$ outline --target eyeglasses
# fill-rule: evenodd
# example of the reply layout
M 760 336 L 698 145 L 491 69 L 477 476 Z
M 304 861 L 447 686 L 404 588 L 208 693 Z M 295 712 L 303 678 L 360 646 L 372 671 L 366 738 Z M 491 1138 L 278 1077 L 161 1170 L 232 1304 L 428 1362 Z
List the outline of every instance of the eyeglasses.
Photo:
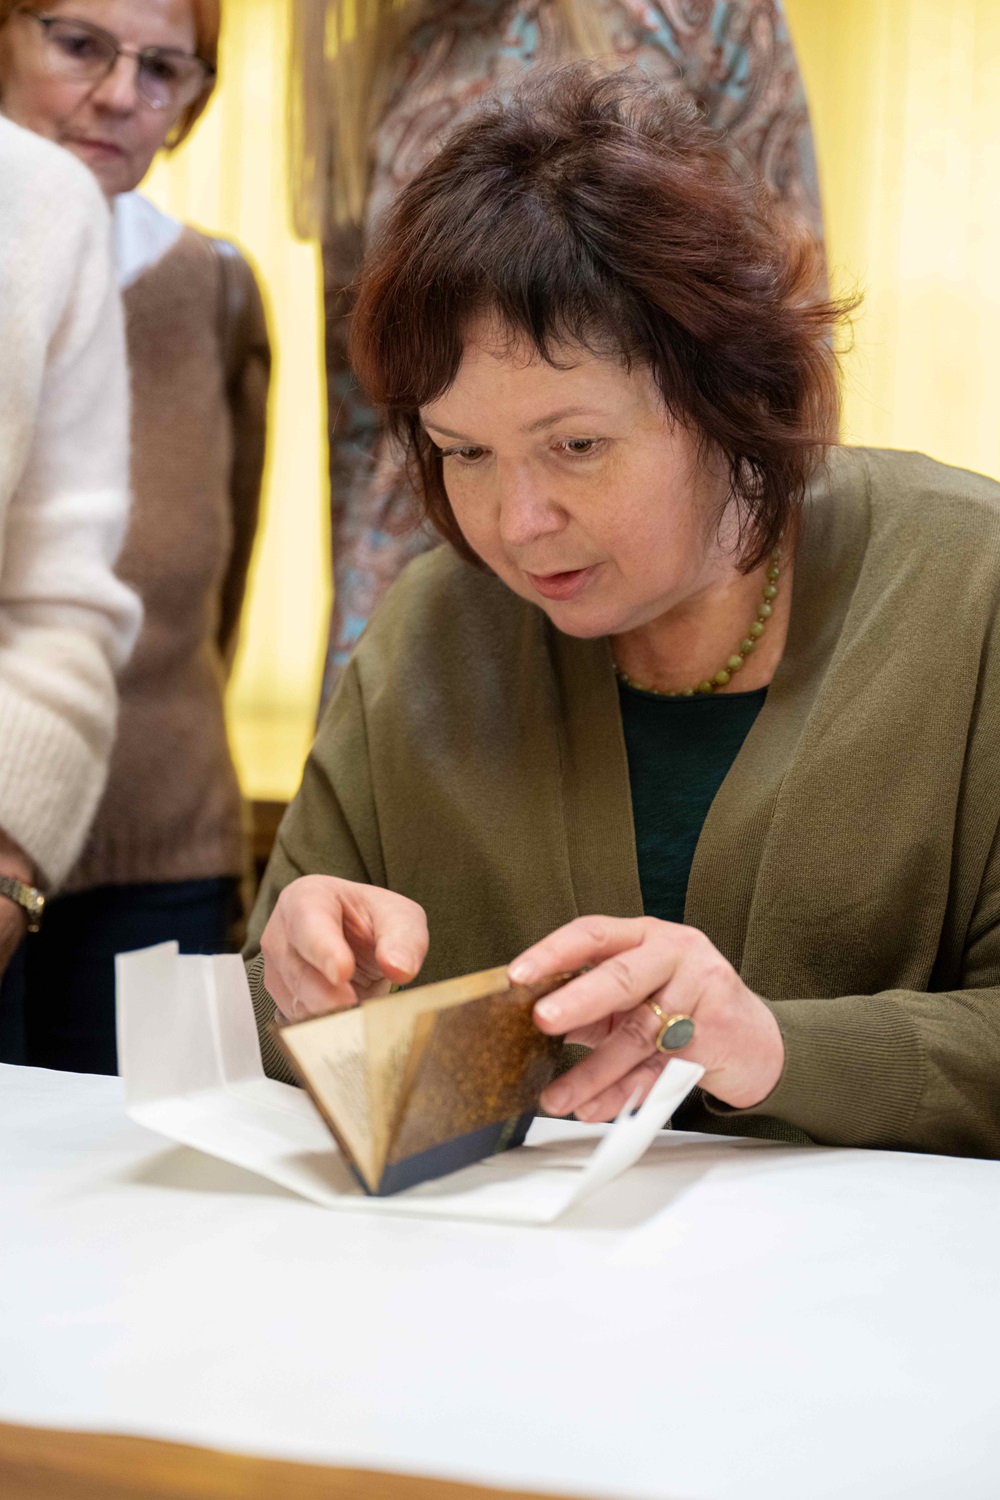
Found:
M 35 20 L 43 30 L 45 65 L 50 74 L 94 85 L 112 73 L 122 56 L 136 61 L 135 87 L 139 98 L 153 110 L 182 109 L 193 103 L 215 75 L 216 70 L 197 56 L 179 49 L 148 47 L 137 51 L 123 47 L 115 36 L 99 27 L 77 20 L 44 14 L 19 6 L 16 12 Z

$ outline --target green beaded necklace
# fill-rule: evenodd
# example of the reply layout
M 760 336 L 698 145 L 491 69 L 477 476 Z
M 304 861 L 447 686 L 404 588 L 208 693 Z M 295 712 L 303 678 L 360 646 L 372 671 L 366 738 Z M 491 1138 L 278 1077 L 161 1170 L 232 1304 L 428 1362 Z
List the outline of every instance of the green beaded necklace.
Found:
M 774 602 L 777 597 L 782 552 L 780 546 L 772 552 L 765 585 L 755 618 L 736 651 L 711 679 L 705 679 L 695 687 L 679 690 L 666 691 L 650 687 L 637 681 L 616 666 L 615 670 L 618 680 L 630 687 L 658 696 L 671 697 L 689 697 L 712 694 L 729 683 L 734 675 L 743 668 L 746 657 L 754 651 L 773 613 Z

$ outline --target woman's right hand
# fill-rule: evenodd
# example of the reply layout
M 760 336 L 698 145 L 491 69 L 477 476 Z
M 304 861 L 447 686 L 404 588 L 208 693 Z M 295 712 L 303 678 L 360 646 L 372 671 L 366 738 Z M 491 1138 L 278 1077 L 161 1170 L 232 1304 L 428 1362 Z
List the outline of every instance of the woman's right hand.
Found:
M 293 881 L 281 893 L 260 941 L 264 962 L 264 983 L 283 1017 L 295 1021 L 355 1005 L 358 1001 L 388 993 L 392 983 L 406 983 L 419 972 L 427 952 L 428 932 L 425 912 L 416 902 L 391 891 L 334 877 L 311 875 Z

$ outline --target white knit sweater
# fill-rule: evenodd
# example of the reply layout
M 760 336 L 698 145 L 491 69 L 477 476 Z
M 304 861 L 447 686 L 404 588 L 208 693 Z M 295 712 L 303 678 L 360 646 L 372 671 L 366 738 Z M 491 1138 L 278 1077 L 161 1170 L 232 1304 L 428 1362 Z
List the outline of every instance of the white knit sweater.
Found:
M 59 884 L 80 849 L 103 786 L 114 729 L 115 676 L 133 647 L 140 620 L 139 601 L 111 572 L 124 532 L 128 501 L 128 386 L 121 308 L 110 251 L 111 216 L 90 173 L 66 152 L 0 118 L 0 829 L 25 849 L 49 886 Z

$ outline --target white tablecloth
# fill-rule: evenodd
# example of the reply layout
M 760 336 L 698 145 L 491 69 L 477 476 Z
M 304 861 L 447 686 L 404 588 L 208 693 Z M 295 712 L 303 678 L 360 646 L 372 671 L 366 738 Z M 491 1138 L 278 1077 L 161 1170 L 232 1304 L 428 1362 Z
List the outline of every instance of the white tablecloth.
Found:
M 553 1228 L 529 1228 L 326 1212 L 246 1173 L 166 1143 L 123 1118 L 119 1081 L 0 1067 L 0 1420 L 163 1436 L 266 1455 L 419 1473 L 580 1495 L 689 1500 L 946 1500 L 995 1500 L 1000 1493 L 1000 1163 L 799 1148 L 667 1133 L 634 1170 Z

